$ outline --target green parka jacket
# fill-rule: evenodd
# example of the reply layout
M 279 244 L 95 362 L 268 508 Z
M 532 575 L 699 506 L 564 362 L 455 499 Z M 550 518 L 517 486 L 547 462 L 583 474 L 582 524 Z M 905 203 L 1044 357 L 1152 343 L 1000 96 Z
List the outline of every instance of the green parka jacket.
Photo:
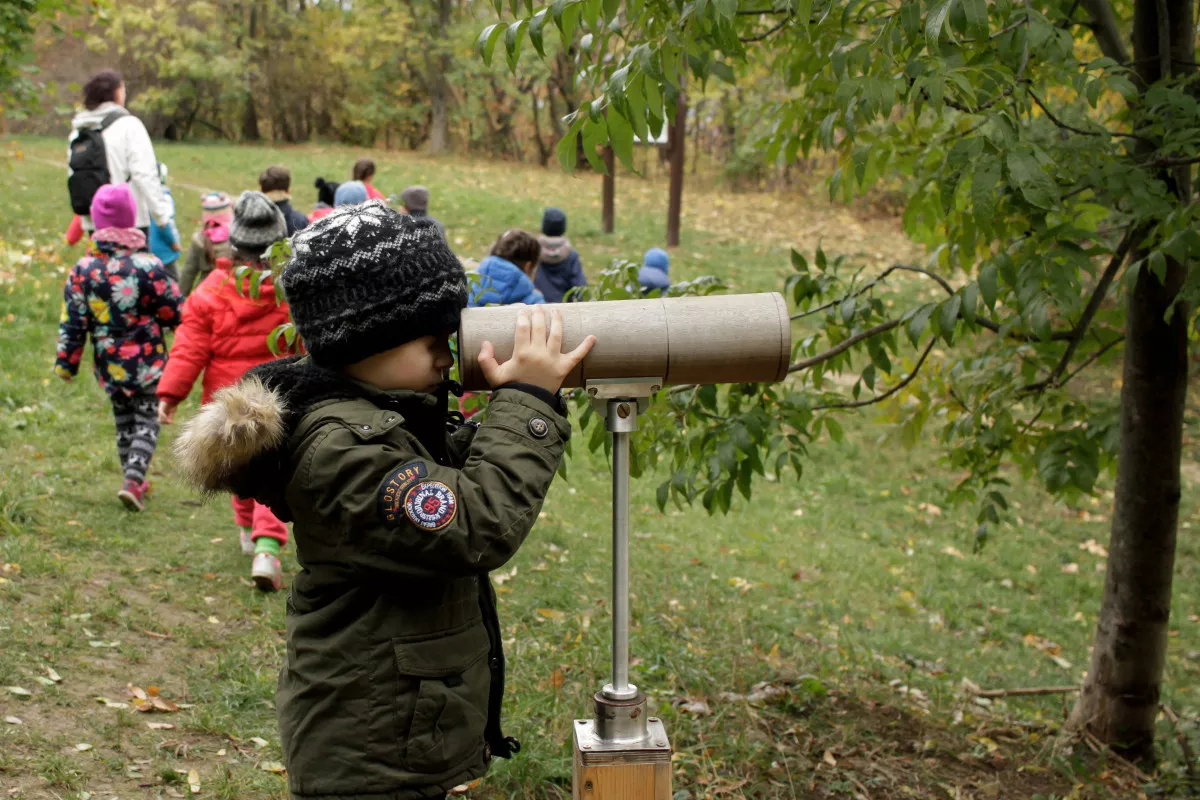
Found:
M 199 485 L 255 497 L 292 525 L 301 572 L 294 580 L 287 608 L 287 661 L 280 674 L 277 707 L 290 788 L 294 798 L 402 800 L 435 796 L 485 773 L 492 755 L 508 757 L 520 747 L 501 733 L 500 717 L 505 667 L 494 595 L 487 574 L 511 559 L 536 520 L 571 430 L 559 398 L 535 387 L 502 388 L 493 394 L 486 421 L 478 428 L 448 419 L 445 395 L 378 391 L 298 357 L 257 367 L 242 382 L 218 393 L 193 421 L 177 446 L 182 466 Z

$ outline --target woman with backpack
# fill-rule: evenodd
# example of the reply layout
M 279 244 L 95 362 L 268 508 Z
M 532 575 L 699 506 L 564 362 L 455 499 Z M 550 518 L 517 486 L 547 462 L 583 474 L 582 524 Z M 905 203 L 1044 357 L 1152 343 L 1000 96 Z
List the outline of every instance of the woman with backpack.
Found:
M 201 197 L 202 213 L 202 226 L 194 234 L 179 280 L 181 293 L 186 297 L 194 286 L 198 286 L 215 267 L 219 258 L 232 258 L 232 247 L 229 241 L 230 226 L 233 219 L 232 199 L 224 192 L 211 192 Z
M 148 237 L 151 218 L 162 227 L 170 223 L 171 211 L 163 193 L 153 146 L 143 122 L 125 110 L 126 89 L 120 72 L 104 70 L 92 76 L 83 89 L 85 109 L 74 116 L 68 143 L 68 186 L 72 208 L 81 218 L 83 229 L 90 232 L 96 229 L 90 215 L 91 202 L 97 190 L 105 184 L 130 184 L 137 209 L 135 224 Z

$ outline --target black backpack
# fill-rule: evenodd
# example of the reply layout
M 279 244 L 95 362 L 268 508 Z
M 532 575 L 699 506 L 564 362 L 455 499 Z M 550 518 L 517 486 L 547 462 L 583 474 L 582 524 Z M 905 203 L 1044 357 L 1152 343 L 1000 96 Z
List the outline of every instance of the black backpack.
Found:
M 75 139 L 70 143 L 68 188 L 73 211 L 82 216 L 89 215 L 93 197 L 100 187 L 109 183 L 111 178 L 108 168 L 106 152 L 102 134 L 113 122 L 127 114 L 123 109 L 115 109 L 104 116 L 99 126 L 79 129 Z

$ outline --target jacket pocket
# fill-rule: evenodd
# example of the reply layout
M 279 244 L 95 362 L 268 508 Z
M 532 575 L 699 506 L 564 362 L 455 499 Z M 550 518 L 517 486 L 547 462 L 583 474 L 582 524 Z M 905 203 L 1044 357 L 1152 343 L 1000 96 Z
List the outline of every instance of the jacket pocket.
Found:
M 489 643 L 486 629 L 478 623 L 456 633 L 418 641 L 393 641 L 400 677 L 417 682 L 417 695 L 404 752 L 406 765 L 413 771 L 428 774 L 443 773 L 481 756 L 483 751 L 490 685 L 490 672 L 487 662 Z

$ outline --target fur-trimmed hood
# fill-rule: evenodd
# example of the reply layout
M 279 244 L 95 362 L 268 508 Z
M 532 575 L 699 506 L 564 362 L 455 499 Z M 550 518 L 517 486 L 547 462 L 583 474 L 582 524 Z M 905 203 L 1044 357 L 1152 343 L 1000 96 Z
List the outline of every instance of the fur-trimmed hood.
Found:
M 290 477 L 285 467 L 288 459 L 287 441 L 309 411 L 330 401 L 364 398 L 379 406 L 394 408 L 434 436 L 444 437 L 447 423 L 447 401 L 449 392 L 462 393 L 458 385 L 448 381 L 434 394 L 405 391 L 382 391 L 356 381 L 339 371 L 317 366 L 309 356 L 293 356 L 262 364 L 249 371 L 239 382 L 219 390 L 197 415 L 185 424 L 175 447 L 177 463 L 187 481 L 209 494 L 226 491 L 267 504 L 283 519 L 290 518 L 282 504 L 283 489 Z

